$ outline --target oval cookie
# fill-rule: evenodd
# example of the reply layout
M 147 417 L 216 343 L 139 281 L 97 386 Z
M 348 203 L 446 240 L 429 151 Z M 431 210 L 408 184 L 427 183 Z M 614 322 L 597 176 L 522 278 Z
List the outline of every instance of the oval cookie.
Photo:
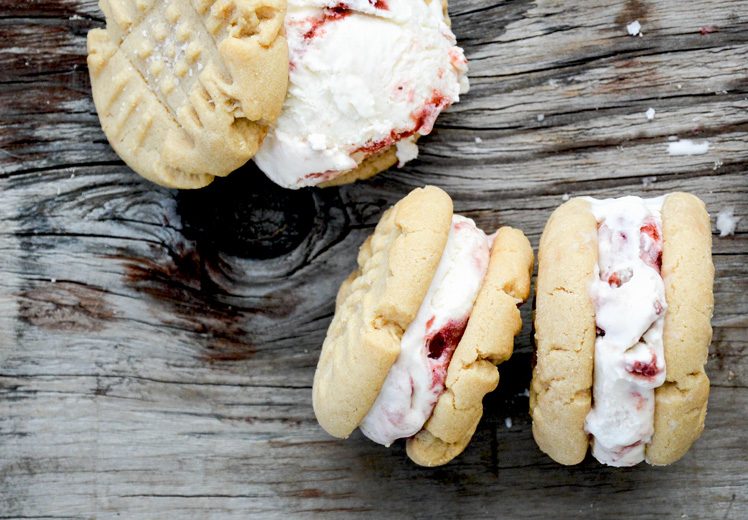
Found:
M 663 465 L 675 462 L 685 454 L 703 431 L 709 392 L 709 380 L 704 369 L 712 336 L 711 319 L 714 306 L 713 290 L 714 268 L 711 256 L 711 223 L 704 204 L 699 198 L 687 193 L 678 192 L 667 195 L 662 209 L 663 241 L 662 271 L 669 308 L 665 316 L 664 342 L 667 371 L 665 384 L 655 390 L 655 432 L 646 450 L 646 459 L 650 464 Z
M 492 248 L 488 270 L 470 316 L 466 330 L 455 351 L 448 369 L 445 391 L 439 398 L 430 418 L 419 433 L 407 441 L 407 454 L 418 465 L 435 466 L 447 463 L 463 451 L 472 437 L 483 413 L 483 397 L 497 387 L 499 380 L 497 365 L 507 360 L 513 352 L 514 337 L 520 332 L 522 325 L 518 305 L 528 299 L 534 259 L 530 242 L 521 231 L 510 227 L 502 227 L 497 231 Z
M 535 332 L 536 358 L 530 390 L 530 411 L 534 438 L 540 449 L 561 464 L 572 465 L 581 462 L 586 455 L 589 442 L 584 427 L 584 421 L 591 408 L 594 347 L 596 334 L 594 305 L 589 296 L 589 286 L 598 259 L 597 242 L 597 223 L 586 200 L 575 198 L 565 203 L 555 210 L 548 221 L 540 239 L 536 288 Z
M 313 391 L 313 406 L 318 422 L 330 435 L 346 438 L 360 424 L 376 399 L 391 367 L 400 353 L 400 343 L 404 331 L 413 320 L 427 291 L 438 265 L 448 237 L 452 215 L 452 201 L 442 189 L 429 186 L 415 190 L 385 212 L 371 237 L 362 245 L 358 257 L 358 269 L 342 285 L 336 301 L 336 311 L 325 338 L 314 378 Z

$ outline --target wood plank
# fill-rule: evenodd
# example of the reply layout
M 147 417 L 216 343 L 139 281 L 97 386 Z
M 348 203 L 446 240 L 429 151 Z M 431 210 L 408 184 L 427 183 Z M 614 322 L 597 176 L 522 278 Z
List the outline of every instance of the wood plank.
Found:
M 251 164 L 199 193 L 182 193 L 158 188 L 134 176 L 113 153 L 102 133 L 91 101 L 85 59 L 85 31 L 104 23 L 95 1 L 60 0 L 19 3 L 1 0 L 0 35 L 8 44 L 0 53 L 0 425 L 0 518 L 91 518 L 121 515 L 128 518 L 329 516 L 448 517 L 535 517 L 748 518 L 748 358 L 748 233 L 742 220 L 734 237 L 714 238 L 716 285 L 715 332 L 707 370 L 713 384 L 706 432 L 686 457 L 673 467 L 613 470 L 589 460 L 575 468 L 559 467 L 538 451 L 532 439 L 525 395 L 532 351 L 529 304 L 522 309 L 525 326 L 512 359 L 501 367 L 501 388 L 486 400 L 486 415 L 466 453 L 446 467 L 428 470 L 412 466 L 400 445 L 387 451 L 355 434 L 346 442 L 331 439 L 317 426 L 311 407 L 311 380 L 338 284 L 352 268 L 357 250 L 385 208 L 415 187 L 431 182 L 451 192 L 457 209 L 488 230 L 507 223 L 524 229 L 535 247 L 546 219 L 565 196 L 659 195 L 677 189 L 702 196 L 713 218 L 722 208 L 732 206 L 739 217 L 748 213 L 748 3 L 700 0 L 685 7 L 679 2 L 553 2 L 453 0 L 452 25 L 470 60 L 472 91 L 440 119 L 433 134 L 423 139 L 419 160 L 363 184 L 323 190 L 284 191 L 270 184 Z M 674 157 L 666 153 L 669 136 L 709 141 L 706 155 Z M 639 19 L 644 37 L 626 36 L 625 23 Z M 649 106 L 657 111 L 651 122 L 643 115 Z

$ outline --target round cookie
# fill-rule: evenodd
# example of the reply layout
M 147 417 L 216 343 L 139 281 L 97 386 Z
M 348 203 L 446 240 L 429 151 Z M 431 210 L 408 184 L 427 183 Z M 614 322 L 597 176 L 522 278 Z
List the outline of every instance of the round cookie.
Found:
M 590 439 L 584 429 L 584 421 L 591 407 L 591 398 L 595 334 L 595 309 L 588 292 L 597 261 L 597 223 L 585 199 L 572 199 L 555 210 L 545 228 L 540 242 L 535 317 L 536 363 L 533 370 L 530 401 L 534 437 L 540 449 L 561 464 L 577 464 L 585 458 Z M 668 309 L 665 315 L 663 343 L 666 361 L 666 382 L 655 390 L 654 434 L 646 449 L 646 462 L 658 465 L 670 464 L 683 456 L 703 430 L 710 383 L 704 371 L 711 335 L 710 323 L 713 307 L 712 289 L 714 270 L 711 258 L 711 232 L 709 218 L 702 201 L 688 193 L 673 193 L 665 196 L 661 212 L 663 244 L 661 269 Z
M 461 453 L 470 441 L 483 413 L 482 398 L 498 386 L 499 374 L 496 365 L 507 360 L 512 355 L 514 338 L 522 326 L 518 304 L 527 300 L 534 260 L 531 244 L 521 231 L 508 227 L 503 227 L 498 230 L 494 240 L 487 272 L 471 313 L 467 327 L 454 353 L 448 369 L 444 392 L 439 398 L 430 418 L 419 433 L 407 441 L 406 447 L 409 457 L 420 466 L 435 466 L 445 464 Z
M 241 166 L 255 154 L 270 124 L 278 117 L 287 88 L 288 74 L 287 44 L 283 32 L 285 0 L 230 0 L 208 1 L 101 0 L 100 5 L 106 16 L 108 28 L 91 30 L 88 35 L 88 61 L 94 100 L 104 132 L 115 151 L 135 172 L 156 183 L 173 188 L 200 188 L 210 183 L 215 176 L 224 176 Z
M 371 237 L 362 245 L 358 257 L 358 269 L 341 285 L 336 303 L 336 311 L 325 338 L 314 378 L 313 403 L 315 414 L 321 426 L 333 436 L 345 438 L 359 425 L 374 402 L 391 367 L 399 355 L 402 335 L 417 313 L 436 270 L 447 241 L 452 219 L 452 200 L 442 189 L 429 186 L 415 190 L 385 212 Z
M 563 464 L 577 464 L 585 458 L 589 442 L 584 427 L 585 418 L 590 411 L 594 348 L 596 334 L 593 304 L 589 296 L 589 286 L 598 257 L 597 242 L 597 223 L 584 199 L 572 199 L 555 210 L 546 225 L 539 244 L 534 320 L 536 352 L 530 394 L 530 412 L 533 422 L 533 435 L 539 447 L 553 459 Z
M 703 431 L 709 392 L 709 381 L 704 369 L 712 336 L 711 319 L 714 305 L 713 292 L 714 267 L 711 256 L 711 224 L 704 204 L 699 198 L 687 193 L 672 193 L 666 197 L 662 210 L 663 249 L 662 270 L 668 310 L 665 316 L 664 337 L 666 368 L 666 382 L 655 390 L 655 432 L 646 450 L 646 459 L 650 464 L 661 465 L 673 463 L 682 457 Z

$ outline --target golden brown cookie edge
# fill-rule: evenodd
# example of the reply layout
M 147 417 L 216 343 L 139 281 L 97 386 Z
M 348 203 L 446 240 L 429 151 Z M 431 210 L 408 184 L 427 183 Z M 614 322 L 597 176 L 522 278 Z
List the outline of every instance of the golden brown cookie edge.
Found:
M 594 347 L 596 335 L 594 306 L 589 295 L 589 288 L 597 261 L 597 222 L 590 210 L 588 202 L 580 198 L 574 198 L 558 207 L 549 218 L 541 237 L 538 253 L 538 268 L 534 319 L 535 331 L 535 363 L 530 391 L 530 412 L 533 422 L 533 435 L 539 448 L 557 462 L 567 465 L 577 464 L 583 460 L 587 452 L 589 441 L 583 425 L 591 407 Z
M 666 367 L 666 382 L 655 390 L 655 434 L 646 449 L 646 459 L 650 464 L 663 465 L 672 463 L 683 457 L 703 431 L 709 390 L 709 381 L 704 369 L 712 336 L 711 321 L 714 306 L 713 291 L 714 269 L 711 253 L 711 223 L 704 204 L 697 196 L 677 191 L 666 196 L 661 212 L 663 241 L 662 271 L 668 308 L 665 315 L 664 344 Z
M 319 424 L 330 434 L 337 437 L 346 437 L 359 425 L 376 399 L 389 370 L 399 354 L 401 336 L 415 316 L 433 277 L 445 246 L 451 224 L 452 202 L 448 195 L 439 188 L 428 186 L 412 191 L 385 214 L 359 256 L 359 276 L 340 286 L 344 301 L 338 301 L 337 310 L 328 330 L 314 377 L 313 392 L 313 405 Z M 362 313 L 366 315 L 360 331 L 355 328 L 341 339 L 338 329 L 357 317 L 349 317 L 346 302 L 357 291 L 371 297 Z M 381 254 L 386 251 L 385 274 L 371 272 L 370 259 Z M 393 237 L 388 236 L 391 227 L 397 227 Z M 383 237 L 388 238 L 382 246 L 378 241 Z M 373 288 L 379 291 L 374 301 Z
M 486 277 L 477 297 L 465 332 L 456 349 L 448 369 L 445 391 L 439 398 L 432 414 L 421 432 L 406 442 L 407 455 L 418 465 L 433 466 L 445 464 L 461 453 L 470 441 L 483 413 L 483 397 L 497 387 L 499 376 L 496 365 L 511 357 L 514 339 L 521 329 L 522 323 L 517 305 L 528 298 L 534 259 L 532 248 L 529 241 L 521 231 L 510 227 L 503 227 L 498 230 L 492 249 Z

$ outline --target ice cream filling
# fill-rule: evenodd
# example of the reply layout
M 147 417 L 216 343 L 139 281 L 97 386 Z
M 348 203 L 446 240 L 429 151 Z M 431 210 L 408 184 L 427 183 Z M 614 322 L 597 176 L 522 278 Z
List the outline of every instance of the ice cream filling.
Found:
M 422 0 L 354 0 L 343 2 L 319 0 L 289 0 L 285 25 L 289 49 L 289 89 L 281 115 L 269 132 L 255 158 L 256 164 L 275 182 L 287 188 L 298 188 L 330 180 L 360 164 L 364 159 L 401 142 L 408 144 L 397 148 L 400 165 L 417 156 L 416 135 L 429 134 L 439 113 L 459 99 L 459 95 L 467 91 L 467 62 L 444 18 L 441 1 L 433 0 L 428 4 Z
M 360 425 L 362 432 L 373 441 L 388 446 L 398 439 L 410 437 L 420 431 L 432 412 L 440 395 L 444 392 L 447 370 L 453 354 L 463 334 L 488 266 L 490 242 L 483 231 L 477 228 L 472 220 L 454 214 L 447 243 L 430 286 L 415 318 L 403 334 L 400 354 L 391 368 L 375 402 Z
M 594 303 L 597 332 L 594 361 L 593 406 L 586 419 L 585 428 L 592 437 L 592 454 L 599 462 L 613 466 L 632 466 L 644 460 L 646 447 L 654 432 L 654 389 L 664 383 L 666 373 L 663 345 L 663 325 L 667 307 L 661 269 L 662 242 L 661 213 L 663 198 L 645 199 L 630 196 L 617 199 L 589 200 L 592 212 L 598 223 L 598 262 L 590 293 Z

